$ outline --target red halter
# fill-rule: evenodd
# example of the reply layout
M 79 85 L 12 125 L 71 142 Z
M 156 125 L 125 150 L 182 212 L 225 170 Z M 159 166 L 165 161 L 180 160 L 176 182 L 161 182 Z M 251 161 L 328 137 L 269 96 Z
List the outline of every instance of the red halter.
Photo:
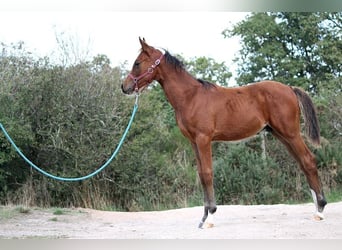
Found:
M 138 81 L 143 78 L 147 75 L 151 74 L 153 73 L 155 68 L 159 65 L 165 53 L 165 51 L 161 51 L 162 54 L 161 55 L 154 63 L 151 67 L 148 68 L 146 72 L 136 77 L 130 73 L 129 74 L 128 76 L 132 79 L 135 85 L 135 92 L 138 92 Z

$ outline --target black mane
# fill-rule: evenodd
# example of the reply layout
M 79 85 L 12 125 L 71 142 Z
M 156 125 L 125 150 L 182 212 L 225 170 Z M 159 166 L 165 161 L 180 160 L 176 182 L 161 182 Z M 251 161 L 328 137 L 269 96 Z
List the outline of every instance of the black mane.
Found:
M 181 71 L 181 70 L 185 70 L 185 67 L 183 62 L 176 57 L 171 55 L 168 51 L 165 51 L 165 59 L 167 63 L 173 65 L 177 71 L 178 70 Z
M 205 88 L 215 87 L 216 85 L 215 84 L 202 79 L 197 79 L 197 81 L 201 83 Z
M 173 65 L 177 71 L 182 71 L 182 70 L 186 71 L 184 63 L 176 57 L 171 55 L 168 51 L 165 51 L 165 57 L 166 63 Z M 207 81 L 200 79 L 196 79 L 198 82 L 202 84 L 202 86 L 206 88 L 215 87 L 216 85 Z

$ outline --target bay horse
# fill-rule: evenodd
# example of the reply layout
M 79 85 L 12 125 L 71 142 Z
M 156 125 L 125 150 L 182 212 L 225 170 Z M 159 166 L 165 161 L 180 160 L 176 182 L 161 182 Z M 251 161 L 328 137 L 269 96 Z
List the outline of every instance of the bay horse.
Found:
M 191 143 L 196 159 L 198 174 L 203 188 L 204 198 L 204 214 L 199 224 L 200 228 L 213 227 L 213 215 L 217 209 L 214 193 L 213 180 L 212 153 L 211 141 L 238 141 L 255 135 L 265 129 L 269 131 L 285 145 L 287 149 L 299 164 L 307 179 L 312 195 L 316 209 L 315 218 L 319 220 L 324 218 L 323 213 L 326 202 L 318 174 L 315 158 L 305 143 L 300 132 L 300 117 L 302 109 L 306 128 L 306 134 L 313 144 L 320 145 L 320 130 L 314 106 L 309 96 L 301 89 L 273 81 L 264 81 L 240 87 L 226 88 L 201 80 L 195 79 L 185 68 L 182 62 L 167 51 L 149 46 L 144 39 L 139 38 L 141 46 L 141 51 L 134 63 L 131 71 L 121 86 L 122 90 L 125 94 L 139 93 L 155 79 L 162 87 L 167 99 L 174 109 L 177 123 L 182 133 Z

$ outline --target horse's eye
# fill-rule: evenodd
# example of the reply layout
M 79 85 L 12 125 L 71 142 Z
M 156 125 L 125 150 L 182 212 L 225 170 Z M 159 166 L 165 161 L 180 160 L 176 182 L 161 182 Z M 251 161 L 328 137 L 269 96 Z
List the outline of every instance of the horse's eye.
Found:
M 138 67 L 140 64 L 140 62 L 136 61 L 134 64 L 135 67 Z

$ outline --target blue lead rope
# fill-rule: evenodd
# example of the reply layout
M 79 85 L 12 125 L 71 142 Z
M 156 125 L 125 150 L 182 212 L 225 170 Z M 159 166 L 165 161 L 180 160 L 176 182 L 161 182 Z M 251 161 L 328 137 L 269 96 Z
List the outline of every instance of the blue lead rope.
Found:
M 43 170 L 30 161 L 21 151 L 16 145 L 5 129 L 1 123 L 0 122 L 0 127 L 6 137 L 11 144 L 20 156 L 33 168 L 44 175 L 53 179 L 60 181 L 70 181 L 68 182 L 77 181 L 81 181 L 92 177 L 100 172 L 106 168 L 115 157 L 119 151 L 131 126 L 138 108 L 138 94 L 136 94 L 136 98 L 134 106 L 131 117 L 128 124 L 118 145 L 113 153 L 109 159 L 99 168 L 95 171 L 85 176 L 76 178 L 70 177 L 71 178 L 60 177 L 53 175 Z

